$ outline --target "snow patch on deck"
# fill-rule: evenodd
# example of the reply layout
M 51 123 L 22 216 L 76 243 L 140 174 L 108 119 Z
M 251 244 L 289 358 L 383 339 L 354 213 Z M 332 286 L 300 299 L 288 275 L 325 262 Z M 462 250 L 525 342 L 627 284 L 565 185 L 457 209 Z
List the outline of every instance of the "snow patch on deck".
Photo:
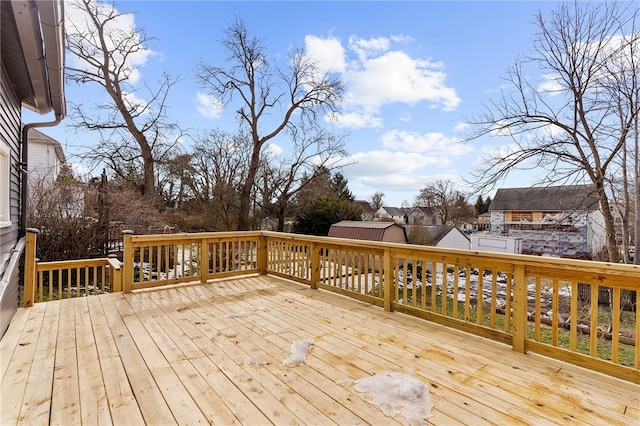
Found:
M 239 312 L 235 313 L 230 313 L 225 315 L 225 318 L 243 318 L 247 317 L 260 310 L 264 310 L 264 308 L 259 306 L 255 307 L 253 307 L 246 311 Z
M 292 343 L 290 351 L 290 356 L 283 361 L 284 366 L 292 367 L 299 366 L 305 364 L 307 356 L 311 349 L 311 347 L 314 341 L 311 339 L 302 339 L 296 341 Z
M 414 376 L 403 373 L 385 371 L 376 375 L 355 380 L 355 390 L 359 392 L 369 392 L 373 397 L 371 403 L 378 406 L 387 417 L 394 417 L 400 413 L 404 416 L 408 423 L 412 425 L 427 425 L 425 418 L 432 416 L 431 411 L 433 407 L 429 393 L 429 387 Z

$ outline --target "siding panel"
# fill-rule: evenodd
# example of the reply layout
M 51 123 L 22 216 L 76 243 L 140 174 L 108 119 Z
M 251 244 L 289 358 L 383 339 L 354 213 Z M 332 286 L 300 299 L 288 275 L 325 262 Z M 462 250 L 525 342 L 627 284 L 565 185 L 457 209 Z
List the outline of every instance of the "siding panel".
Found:
M 8 268 L 10 257 L 19 240 L 20 210 L 21 199 L 20 190 L 20 143 L 21 121 L 21 104 L 11 86 L 3 65 L 0 71 L 0 138 L 10 149 L 11 162 L 10 185 L 10 211 L 11 225 L 0 229 L 0 336 L 4 334 L 11 318 L 16 310 L 19 302 L 18 298 L 19 278 L 17 262 L 10 262 L 16 268 Z

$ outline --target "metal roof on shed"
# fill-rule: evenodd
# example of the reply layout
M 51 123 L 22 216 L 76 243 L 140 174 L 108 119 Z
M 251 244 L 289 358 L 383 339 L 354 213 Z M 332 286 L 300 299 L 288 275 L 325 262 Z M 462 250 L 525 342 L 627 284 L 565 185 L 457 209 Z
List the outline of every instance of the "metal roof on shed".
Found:
M 405 242 L 406 240 L 406 231 L 404 227 L 394 222 L 381 222 L 359 221 L 342 221 L 335 224 L 331 225 L 328 236 L 330 237 L 343 238 L 372 241 L 384 241 L 385 231 L 392 227 L 397 227 L 402 229 L 405 235 Z

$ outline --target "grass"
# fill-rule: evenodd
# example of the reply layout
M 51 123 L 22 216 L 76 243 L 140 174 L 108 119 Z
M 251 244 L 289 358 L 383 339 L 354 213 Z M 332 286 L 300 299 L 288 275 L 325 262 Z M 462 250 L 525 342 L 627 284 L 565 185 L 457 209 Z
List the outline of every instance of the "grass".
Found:
M 465 303 L 454 301 L 451 297 L 447 297 L 445 305 L 446 313 L 442 313 L 442 296 L 439 289 L 436 294 L 436 305 L 434 313 L 453 318 L 454 303 L 457 304 L 457 319 L 475 324 L 477 324 L 477 307 L 474 303 L 470 303 L 467 319 L 465 315 Z M 505 330 L 505 315 L 496 311 L 494 315 L 494 323 L 491 325 L 491 307 L 489 303 L 482 302 L 482 321 L 480 325 L 497 330 L 512 332 L 512 323 L 509 324 L 509 330 Z M 631 345 L 620 343 L 618 347 L 618 363 L 627 366 L 634 366 L 635 362 L 636 348 Z M 597 358 L 612 361 L 612 342 L 600 336 L 597 340 Z M 590 336 L 578 332 L 576 336 L 576 352 L 586 355 L 590 355 L 590 349 L 591 345 Z M 622 311 L 620 317 L 620 329 L 636 330 L 635 312 L 629 311 Z M 571 344 L 571 331 L 563 328 L 557 328 L 557 347 L 570 350 Z M 612 310 L 607 306 L 599 305 L 598 310 L 598 326 L 612 326 Z M 551 345 L 553 340 L 553 327 L 541 323 L 539 333 L 539 342 Z M 579 308 L 580 319 L 590 319 L 590 304 L 583 303 Z M 431 311 L 431 286 L 427 286 L 425 293 L 426 310 Z M 534 340 L 535 334 L 535 324 L 529 322 L 527 335 L 528 339 Z M 412 303 L 413 289 L 407 289 L 407 299 L 404 303 L 408 305 Z M 416 306 L 421 306 L 421 292 L 416 292 Z M 399 291 L 399 298 L 403 293 Z

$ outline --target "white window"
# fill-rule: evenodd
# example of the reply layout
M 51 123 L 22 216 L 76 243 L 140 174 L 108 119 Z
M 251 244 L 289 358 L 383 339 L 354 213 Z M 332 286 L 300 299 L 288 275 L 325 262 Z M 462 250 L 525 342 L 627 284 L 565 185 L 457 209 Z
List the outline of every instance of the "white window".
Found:
M 11 165 L 10 156 L 10 149 L 4 141 L 0 141 L 0 228 L 11 225 L 10 210 L 10 163 Z

